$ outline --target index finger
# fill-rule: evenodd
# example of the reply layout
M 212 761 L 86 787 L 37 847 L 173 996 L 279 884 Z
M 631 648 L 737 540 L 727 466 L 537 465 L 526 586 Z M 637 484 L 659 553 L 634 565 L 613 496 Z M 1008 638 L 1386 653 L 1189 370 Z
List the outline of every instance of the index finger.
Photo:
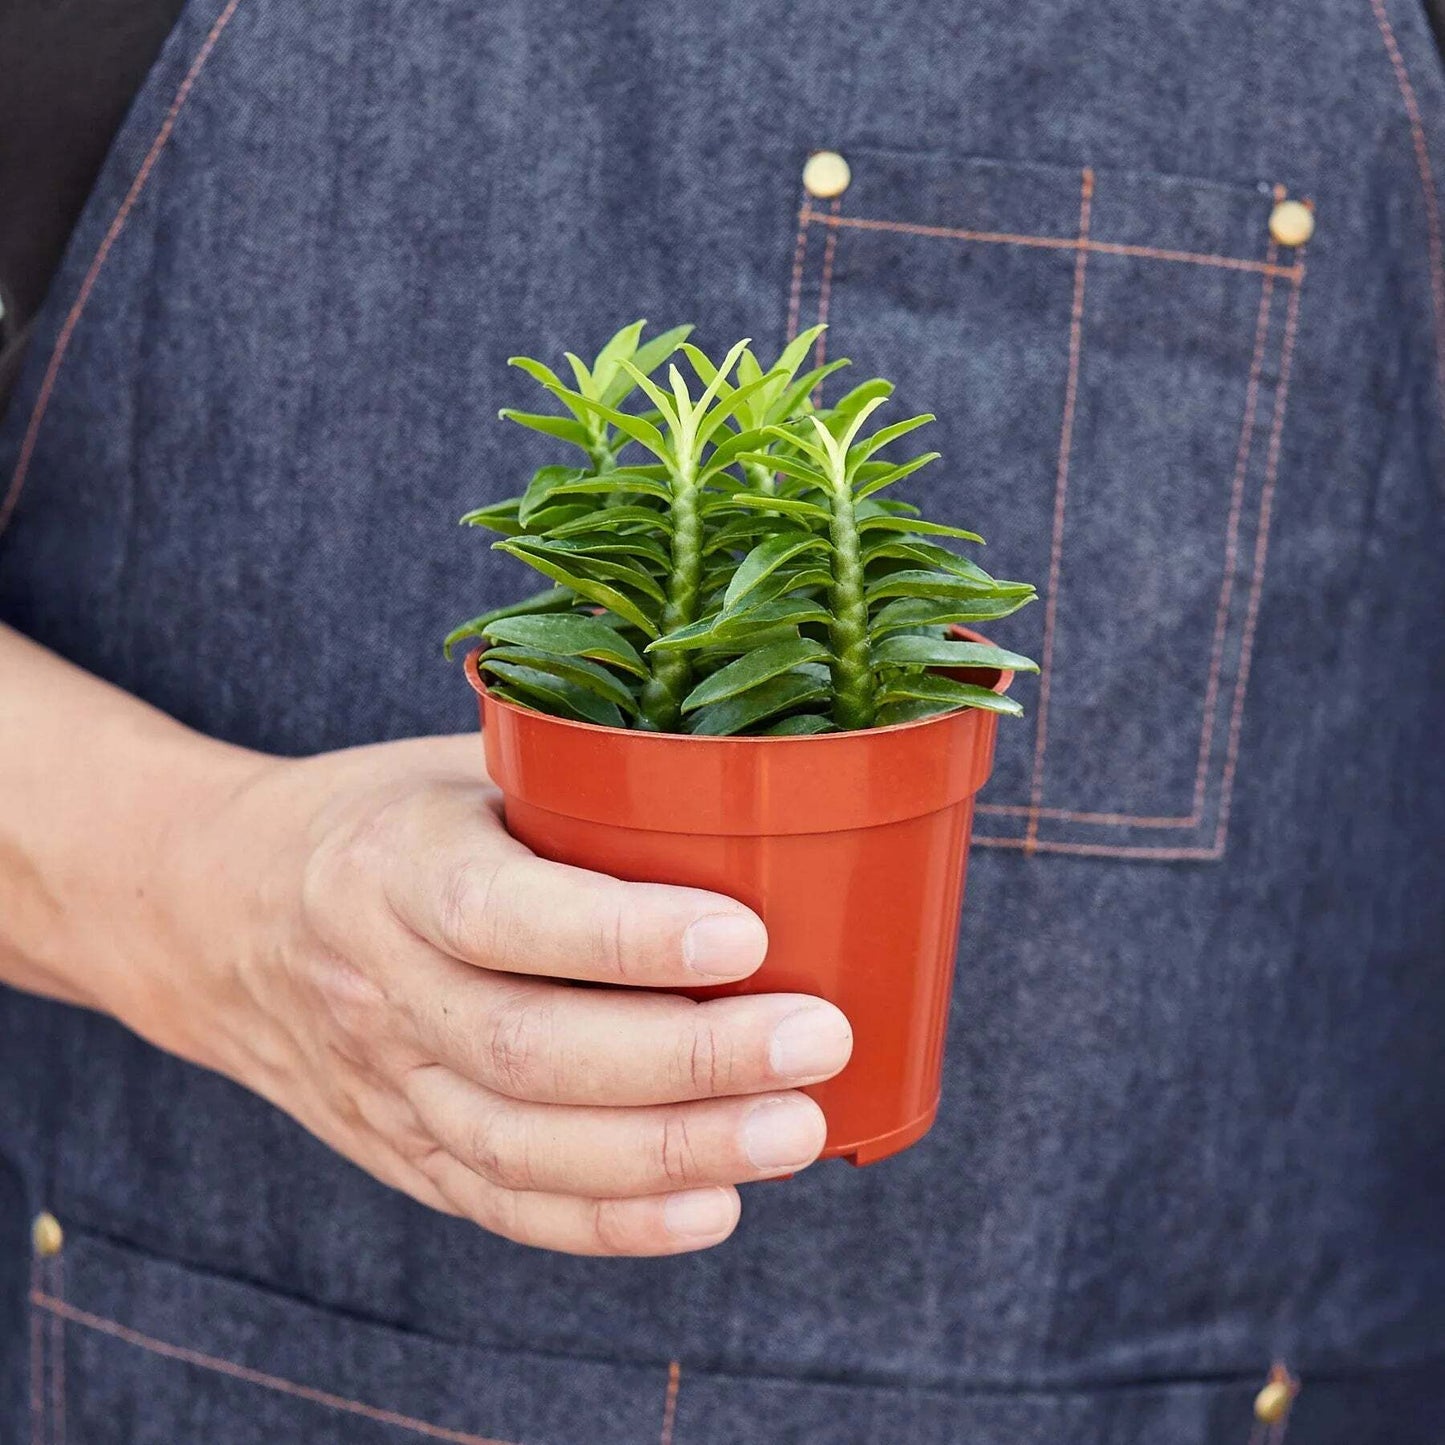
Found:
M 747 977 L 761 964 L 767 949 L 767 932 L 759 917 L 736 900 L 704 890 L 660 884 L 624 882 L 604 874 L 541 859 L 506 835 L 490 811 L 479 817 L 474 805 L 457 810 L 440 828 L 432 816 L 425 848 L 404 850 L 405 864 L 388 877 L 387 894 L 399 919 L 433 946 L 464 962 L 499 971 L 641 987 L 701 986 Z

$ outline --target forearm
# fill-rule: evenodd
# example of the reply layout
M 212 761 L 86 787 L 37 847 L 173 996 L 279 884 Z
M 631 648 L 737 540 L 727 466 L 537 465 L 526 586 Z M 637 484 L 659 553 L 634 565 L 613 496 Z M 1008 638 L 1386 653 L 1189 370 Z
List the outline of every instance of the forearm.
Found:
M 217 805 L 256 771 L 258 757 L 201 736 L 0 625 L 0 983 L 114 1013 L 146 1033 L 144 960 L 148 938 L 159 937 L 159 869 L 176 828 Z

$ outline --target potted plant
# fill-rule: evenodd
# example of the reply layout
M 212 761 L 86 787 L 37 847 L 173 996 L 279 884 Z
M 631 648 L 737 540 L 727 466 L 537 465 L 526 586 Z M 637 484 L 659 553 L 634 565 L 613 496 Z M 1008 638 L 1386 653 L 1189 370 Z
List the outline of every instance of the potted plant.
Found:
M 764 965 L 744 983 L 694 992 L 802 991 L 841 1006 L 855 1029 L 854 1058 L 840 1076 L 811 1090 L 828 1119 L 826 1154 L 865 1164 L 902 1149 L 927 1132 L 936 1110 L 974 795 L 990 772 L 998 714 L 1021 712 L 1006 692 L 1012 673 L 1035 666 L 963 628 L 999 620 L 1035 598 L 1030 584 L 997 580 L 946 544 L 982 540 L 957 527 L 925 519 L 890 490 L 938 454 L 893 460 L 892 447 L 933 417 L 871 424 L 893 388 L 881 378 L 863 382 L 825 410 L 811 400 L 822 380 L 847 362 L 804 369 L 820 328 L 798 336 L 766 370 L 743 341 L 715 364 L 677 329 L 644 343 L 641 321 L 617 333 L 589 365 L 568 353 L 572 385 L 535 359 L 512 359 L 548 392 L 548 410 L 501 414 L 570 448 L 566 459 L 539 469 L 520 496 L 470 512 L 462 521 L 502 534 L 494 546 L 550 579 L 547 590 L 463 624 L 446 641 L 483 640 L 465 664 L 479 700 L 490 773 L 504 795 L 508 829 L 540 855 L 630 879 L 708 888 L 742 900 L 765 920 L 771 941 Z

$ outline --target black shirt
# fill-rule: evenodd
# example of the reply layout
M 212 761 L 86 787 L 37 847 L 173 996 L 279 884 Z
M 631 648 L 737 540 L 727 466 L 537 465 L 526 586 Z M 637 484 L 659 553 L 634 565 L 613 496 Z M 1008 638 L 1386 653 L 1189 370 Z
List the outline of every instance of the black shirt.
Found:
M 0 304 L 0 408 L 17 369 L 25 335 L 44 297 L 69 236 L 118 127 L 181 8 L 183 0 L 0 0 Z

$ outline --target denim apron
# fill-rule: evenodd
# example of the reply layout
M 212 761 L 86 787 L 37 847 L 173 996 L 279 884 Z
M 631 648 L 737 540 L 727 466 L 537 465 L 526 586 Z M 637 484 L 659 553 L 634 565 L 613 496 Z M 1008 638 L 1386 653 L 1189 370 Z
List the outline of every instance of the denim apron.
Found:
M 191 0 L 118 139 L 50 299 L 0 441 L 0 618 L 209 734 L 285 755 L 475 726 L 472 696 L 437 648 L 446 627 L 528 585 L 453 518 L 514 489 L 541 454 L 494 413 L 529 393 L 504 358 L 590 347 L 632 316 L 696 321 L 709 348 L 748 334 L 764 353 L 823 318 L 826 352 L 898 379 L 900 414 L 935 409 L 941 462 L 914 496 L 990 537 L 992 570 L 1037 580 L 1045 601 L 997 629 L 998 641 L 1042 658 L 980 809 L 941 1117 L 920 1146 L 862 1173 L 834 1163 L 749 1192 L 738 1237 L 713 1253 L 659 1261 L 581 1260 L 519 1248 L 390 1193 L 241 1088 L 158 1053 L 101 1017 L 9 993 L 0 997 L 0 1439 L 20 1445 L 406 1445 L 749 1445 L 780 1442 L 1037 1445 L 1408 1445 L 1445 1439 L 1445 769 L 1445 551 L 1442 547 L 1445 76 L 1414 0 L 1153 5 L 1143 0 L 741 0 L 710 6 L 628 0 Z M 852 183 L 827 199 L 803 190 L 803 162 L 818 148 L 844 155 Z M 1298 1395 L 1277 1425 L 1252 1413 L 1272 1366 Z M 46 1209 L 64 1229 L 60 1252 L 32 1259 L 28 1219 Z

